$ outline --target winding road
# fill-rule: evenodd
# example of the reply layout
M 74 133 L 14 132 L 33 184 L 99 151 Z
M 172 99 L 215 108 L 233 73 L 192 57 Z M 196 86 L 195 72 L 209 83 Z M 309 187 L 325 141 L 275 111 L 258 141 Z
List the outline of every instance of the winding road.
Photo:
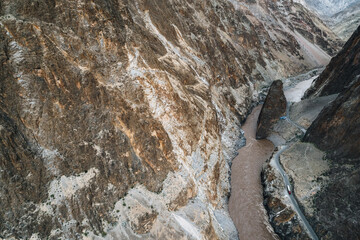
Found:
M 288 189 L 284 189 L 286 190 L 286 194 L 290 199 L 293 206 L 293 208 L 297 213 L 299 217 L 303 223 L 307 231 L 310 235 L 311 238 L 315 240 L 319 240 L 316 234 L 308 222 L 306 218 L 302 212 L 293 194 L 289 194 L 287 190 Z M 282 153 L 289 148 L 288 144 L 281 147 L 281 148 L 275 155 L 274 157 L 275 161 L 275 165 L 278 171 L 280 172 L 284 182 L 285 186 L 290 186 L 291 190 L 292 188 L 289 179 L 287 175 L 281 165 L 279 161 L 279 158 Z M 289 116 L 289 103 L 287 103 L 286 116 L 286 120 L 293 125 L 298 128 L 305 134 L 306 130 L 291 120 Z

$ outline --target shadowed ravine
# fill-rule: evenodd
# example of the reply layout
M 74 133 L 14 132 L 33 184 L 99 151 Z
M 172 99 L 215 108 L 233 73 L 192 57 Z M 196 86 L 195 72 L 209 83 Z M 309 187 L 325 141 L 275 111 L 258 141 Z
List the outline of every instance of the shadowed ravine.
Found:
M 268 140 L 255 140 L 257 121 L 262 105 L 256 107 L 248 117 L 245 123 L 242 127 L 245 133 L 246 141 L 246 146 L 238 150 L 239 154 L 233 161 L 231 172 L 231 196 L 229 202 L 229 209 L 230 215 L 233 220 L 238 231 L 240 239 L 254 239 L 258 240 L 265 239 L 279 239 L 274 233 L 263 205 L 263 194 L 260 176 L 263 163 L 270 157 L 274 149 L 274 145 Z

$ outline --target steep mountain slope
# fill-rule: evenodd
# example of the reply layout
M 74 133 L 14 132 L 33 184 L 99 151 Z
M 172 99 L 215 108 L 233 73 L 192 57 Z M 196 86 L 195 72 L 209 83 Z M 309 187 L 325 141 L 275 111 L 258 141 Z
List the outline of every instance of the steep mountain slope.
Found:
M 0 237 L 71 239 L 99 235 L 122 239 L 190 239 L 236 239 L 236 230 L 227 213 L 227 199 L 229 192 L 229 164 L 241 142 L 240 124 L 258 93 L 270 80 L 325 64 L 340 44 L 339 40 L 315 17 L 300 5 L 293 5 L 288 1 L 248 1 L 244 3 L 223 0 L 193 1 L 178 0 L 174 1 L 79 1 L 50 0 L 24 1 L 5 0 L 0 2 L 0 205 Z
M 348 6 L 353 4 L 359 2 L 359 0 L 293 0 L 300 3 L 308 8 L 313 10 L 317 12 L 320 16 L 327 17 L 331 17 L 331 16 L 340 12 L 347 8 Z
M 360 24 L 360 1 L 358 1 L 350 5 L 345 9 L 335 14 L 327 21 L 329 25 L 336 35 L 340 37 L 344 40 L 348 40 L 356 29 Z
M 346 158 L 355 159 L 360 157 L 360 141 L 358 137 L 360 133 L 359 124 L 360 126 L 360 112 L 359 114 L 360 103 L 360 27 L 359 27 L 336 57 L 334 57 L 321 75 L 314 82 L 312 87 L 306 93 L 307 97 L 324 96 L 340 93 L 333 103 L 324 109 L 315 120 L 308 130 L 304 138 L 305 141 L 313 142 L 318 147 L 322 150 L 327 152 L 332 159 Z
M 344 46 L 342 50 L 333 58 L 329 64 L 317 79 L 314 80 L 311 87 L 305 92 L 304 98 L 323 96 L 340 93 L 349 88 L 353 84 L 356 82 L 360 74 L 359 62 L 360 56 L 359 57 L 360 47 L 360 41 L 359 37 L 360 33 L 360 25 L 347 42 Z
M 330 27 L 333 32 L 343 40 L 347 41 L 352 34 L 360 24 L 360 0 L 294 0 L 314 12 L 318 14 L 321 19 Z
M 360 26 L 346 44 L 341 52 L 333 59 L 319 78 L 315 80 L 315 84 L 308 94 L 312 97 L 317 95 L 324 96 L 334 93 L 339 93 L 339 95 L 331 104 L 324 108 L 309 128 L 303 140 L 312 143 L 321 150 L 325 152 L 331 167 L 329 171 L 322 176 L 318 177 L 328 179 L 325 186 L 314 197 L 315 214 L 312 220 L 320 235 L 327 239 L 360 239 L 360 231 L 358 227 L 360 223 L 360 201 L 357 194 L 360 190 L 360 142 L 359 138 L 360 132 L 360 71 Z

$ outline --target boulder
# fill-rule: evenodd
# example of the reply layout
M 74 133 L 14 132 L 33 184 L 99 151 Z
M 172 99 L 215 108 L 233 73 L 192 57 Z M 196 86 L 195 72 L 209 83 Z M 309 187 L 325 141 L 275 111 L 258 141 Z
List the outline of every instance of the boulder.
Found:
M 286 111 L 286 99 L 283 90 L 283 84 L 281 80 L 277 80 L 272 83 L 259 116 L 257 129 L 256 136 L 257 139 L 263 139 L 267 137 L 270 132 L 270 130 L 274 124 L 278 121 L 281 116 L 285 115 Z

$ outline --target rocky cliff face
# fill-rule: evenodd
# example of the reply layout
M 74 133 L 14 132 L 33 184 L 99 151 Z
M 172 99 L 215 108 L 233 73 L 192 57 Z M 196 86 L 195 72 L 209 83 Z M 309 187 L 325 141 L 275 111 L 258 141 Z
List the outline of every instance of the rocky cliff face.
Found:
M 323 96 L 340 93 L 336 100 L 329 106 L 324 109 L 310 127 L 303 140 L 315 143 L 321 149 L 327 152 L 333 157 L 356 158 L 360 157 L 360 150 L 359 148 L 360 142 L 358 138 L 360 131 L 358 127 L 360 123 L 359 107 L 360 105 L 360 62 L 360 26 L 337 56 L 333 58 L 319 78 L 315 80 L 311 89 L 306 92 L 307 96 Z
M 320 22 L 300 5 L 291 5 L 289 1 L 248 1 L 244 3 L 223 0 L 199 1 L 74 1 L 52 0 L 22 1 L 5 0 L 0 3 L 0 199 L 0 237 L 71 239 L 100 236 L 122 239 L 179 239 L 188 238 L 223 239 L 236 238 L 236 231 L 227 213 L 227 197 L 229 193 L 229 164 L 241 142 L 240 123 L 263 85 L 267 85 L 269 80 L 324 64 L 339 45 L 338 39 Z
M 360 182 L 360 142 L 359 138 L 360 130 L 360 115 L 359 111 L 360 107 L 360 85 L 359 72 L 360 66 L 359 61 L 360 33 L 359 28 L 349 40 L 342 51 L 333 59 L 320 78 L 316 80 L 315 84 L 312 90 L 313 95 L 324 95 L 335 92 L 336 93 L 340 92 L 339 96 L 328 106 L 324 108 L 309 128 L 303 140 L 309 142 L 314 143 L 317 147 L 325 152 L 330 162 L 331 169 L 321 176 L 329 179 L 324 187 L 314 197 L 315 214 L 312 221 L 318 232 L 324 239 L 356 239 L 360 238 L 360 232 L 358 227 L 360 223 L 360 201 L 356 194 L 359 190 Z
M 359 63 L 360 55 L 360 25 L 348 41 L 346 43 L 341 51 L 331 60 L 329 64 L 317 79 L 313 82 L 311 87 L 305 92 L 304 98 L 307 98 L 319 96 L 325 96 L 340 93 L 349 88 L 357 80 L 360 73 Z
M 322 111 L 309 128 L 304 138 L 304 141 L 313 142 L 318 147 L 324 151 L 326 151 L 331 158 L 360 158 L 360 148 L 359 150 L 360 141 L 358 137 L 360 133 L 359 125 L 360 123 L 359 109 L 360 105 L 360 83 L 359 79 L 349 89 L 339 95 L 337 99 L 330 105 L 324 109 Z

